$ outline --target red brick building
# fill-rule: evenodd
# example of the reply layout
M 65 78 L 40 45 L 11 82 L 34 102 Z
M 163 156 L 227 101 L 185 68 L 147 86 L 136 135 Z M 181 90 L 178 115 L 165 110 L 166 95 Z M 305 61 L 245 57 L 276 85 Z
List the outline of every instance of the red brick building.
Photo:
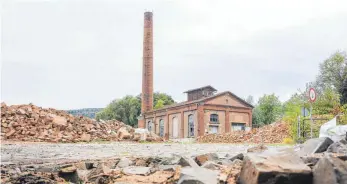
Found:
M 220 133 L 231 132 L 232 130 L 249 129 L 252 127 L 252 110 L 253 106 L 249 104 L 234 94 L 228 91 L 219 93 L 215 93 L 218 91 L 211 86 L 207 86 L 186 91 L 187 95 L 187 101 L 175 104 L 158 109 L 153 110 L 153 17 L 152 12 L 145 12 L 144 21 L 143 63 L 142 86 L 142 108 L 138 123 L 138 128 L 145 128 L 167 139 L 172 138 L 186 138 L 200 136 L 206 133 Z

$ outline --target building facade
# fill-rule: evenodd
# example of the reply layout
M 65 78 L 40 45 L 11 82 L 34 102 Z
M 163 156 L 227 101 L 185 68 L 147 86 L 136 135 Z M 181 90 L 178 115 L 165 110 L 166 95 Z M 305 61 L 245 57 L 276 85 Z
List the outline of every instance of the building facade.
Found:
M 252 128 L 252 110 L 253 106 L 249 104 L 234 94 L 228 91 L 220 93 L 216 93 L 217 90 L 211 86 L 206 86 L 199 88 L 186 91 L 187 95 L 187 101 L 164 107 L 160 109 L 153 110 L 153 16 L 152 12 L 145 12 L 144 17 L 144 33 L 143 48 L 142 95 L 141 114 L 138 119 L 138 128 L 146 128 L 150 131 L 155 133 L 167 139 L 186 138 L 201 136 L 207 133 L 223 133 L 230 132 L 234 130 L 246 130 Z
M 175 104 L 143 113 L 143 117 L 145 124 L 145 128 L 167 139 L 184 138 L 193 138 L 195 137 L 213 133 L 225 133 L 237 130 L 246 130 L 252 128 L 252 110 L 253 106 L 249 104 L 229 91 L 213 94 L 216 90 L 210 86 L 209 86 L 187 91 L 187 101 Z

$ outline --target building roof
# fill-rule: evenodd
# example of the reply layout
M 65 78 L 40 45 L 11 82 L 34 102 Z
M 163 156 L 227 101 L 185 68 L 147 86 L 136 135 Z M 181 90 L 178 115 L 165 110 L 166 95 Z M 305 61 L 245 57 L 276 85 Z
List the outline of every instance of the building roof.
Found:
M 150 111 L 147 112 L 152 112 L 161 110 L 176 107 L 190 104 L 202 102 L 218 97 L 223 95 L 228 94 L 234 97 L 246 105 L 252 108 L 254 108 L 254 106 L 250 104 L 241 98 L 237 96 L 229 91 L 225 91 L 225 92 L 218 93 L 214 95 L 213 95 L 203 98 L 196 100 L 190 101 L 186 101 L 165 106 L 161 108 Z
M 209 85 L 208 85 L 206 86 L 205 86 L 198 88 L 193 89 L 185 91 L 184 93 L 187 93 L 199 90 L 202 90 L 208 88 L 212 90 L 213 91 L 218 91 L 216 89 Z

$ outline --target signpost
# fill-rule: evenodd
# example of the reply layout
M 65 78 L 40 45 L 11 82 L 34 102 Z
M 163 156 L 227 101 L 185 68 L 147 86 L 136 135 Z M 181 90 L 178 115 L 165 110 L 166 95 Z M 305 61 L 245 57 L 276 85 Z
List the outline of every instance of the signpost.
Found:
M 310 118 L 311 122 L 310 127 L 310 135 L 312 139 L 313 136 L 313 131 L 312 127 L 313 123 L 312 114 L 312 103 L 315 102 L 316 98 L 316 93 L 314 89 L 315 88 L 310 88 L 309 91 L 309 99 L 311 103 L 310 104 Z

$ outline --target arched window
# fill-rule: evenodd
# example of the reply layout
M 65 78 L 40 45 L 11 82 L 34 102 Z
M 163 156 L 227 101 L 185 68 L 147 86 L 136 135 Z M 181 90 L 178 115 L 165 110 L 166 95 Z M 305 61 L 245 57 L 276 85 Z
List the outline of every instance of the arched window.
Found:
M 219 123 L 218 115 L 216 114 L 211 114 L 210 117 L 210 122 L 213 123 Z
M 188 137 L 194 137 L 194 119 L 192 118 L 194 118 L 192 114 L 188 116 Z
M 162 138 L 164 135 L 164 120 L 162 119 L 160 119 L 159 124 L 159 134 Z
M 152 130 L 152 122 L 150 121 L 148 121 L 147 126 L 148 131 L 151 132 Z

